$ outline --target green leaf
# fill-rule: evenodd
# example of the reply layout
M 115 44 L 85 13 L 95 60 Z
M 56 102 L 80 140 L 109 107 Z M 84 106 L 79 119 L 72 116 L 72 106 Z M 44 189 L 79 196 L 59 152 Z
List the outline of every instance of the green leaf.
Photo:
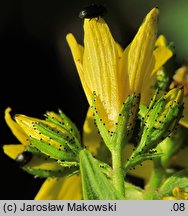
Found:
M 185 169 L 184 169 L 175 173 L 175 174 L 169 177 L 162 185 L 159 189 L 159 198 L 161 198 L 163 197 L 172 195 L 172 191 L 175 187 L 179 187 L 181 189 L 188 187 L 188 168 L 187 168 Z
M 85 200 L 124 200 L 125 198 L 117 192 L 110 180 L 101 172 L 97 161 L 92 155 L 90 152 L 84 149 L 85 150 L 80 151 L 80 168 L 82 183 L 83 196 Z
M 131 168 L 135 167 L 135 166 L 140 164 L 141 163 L 146 160 L 149 160 L 160 157 L 164 154 L 162 153 L 153 153 L 151 150 L 151 152 L 140 154 L 134 157 L 131 156 L 126 162 L 124 166 L 125 172 L 126 172 Z

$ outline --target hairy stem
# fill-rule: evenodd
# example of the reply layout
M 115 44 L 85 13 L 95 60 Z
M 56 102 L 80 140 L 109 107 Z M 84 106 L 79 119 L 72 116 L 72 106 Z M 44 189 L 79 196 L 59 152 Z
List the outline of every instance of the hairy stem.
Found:
M 124 176 L 122 166 L 121 149 L 117 149 L 116 147 L 116 149 L 112 151 L 112 160 L 113 174 L 113 178 L 112 176 L 113 183 L 115 187 L 120 193 L 121 195 L 125 196 L 124 178 Z

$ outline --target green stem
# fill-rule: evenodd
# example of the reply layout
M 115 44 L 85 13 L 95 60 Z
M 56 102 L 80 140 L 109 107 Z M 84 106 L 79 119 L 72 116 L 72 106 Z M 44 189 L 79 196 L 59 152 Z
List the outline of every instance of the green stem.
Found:
M 122 166 L 122 162 L 121 153 L 122 155 L 121 149 L 114 149 L 112 152 L 112 159 L 113 173 L 112 177 L 113 183 L 115 187 L 120 194 L 124 196 L 125 196 L 124 178 L 124 176 Z
M 163 180 L 165 175 L 165 171 L 163 167 L 162 168 L 160 158 L 158 158 L 153 160 L 154 164 L 154 167 L 153 168 L 151 177 L 146 187 L 144 197 L 145 200 L 149 200 L 156 199 L 154 198 L 157 193 L 157 190 L 160 186 Z

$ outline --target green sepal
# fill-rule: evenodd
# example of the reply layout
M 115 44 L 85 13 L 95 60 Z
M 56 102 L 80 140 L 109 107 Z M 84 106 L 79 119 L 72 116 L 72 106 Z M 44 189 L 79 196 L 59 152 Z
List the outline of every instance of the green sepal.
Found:
M 144 118 L 146 115 L 148 111 L 147 107 L 143 104 L 141 103 L 140 102 L 139 109 L 139 113 L 138 114 L 140 115 L 138 115 L 140 119 L 144 119 Z
M 65 167 L 70 167 L 68 168 L 73 167 L 79 167 L 79 163 L 77 162 L 72 161 L 74 162 L 71 161 L 63 161 L 59 160 L 57 161 L 60 166 Z
M 68 167 L 62 168 L 57 162 L 57 161 L 50 159 L 46 157 L 46 158 L 42 156 L 33 155 L 31 161 L 21 168 L 28 173 L 33 175 L 36 177 L 44 178 L 51 177 L 63 177 L 74 173 L 79 171 L 79 168 L 77 167 Z
M 150 152 L 141 154 L 143 153 L 141 153 L 135 156 L 132 156 L 129 158 L 128 159 L 125 163 L 123 167 L 124 167 L 125 172 L 127 172 L 130 168 L 134 168 L 137 165 L 141 164 L 143 161 L 148 160 L 152 160 L 152 159 L 161 157 L 164 154 L 160 153 L 154 153 L 152 151 Z
M 139 94 L 138 96 L 134 95 L 129 96 L 123 104 L 118 118 L 118 122 L 116 124 L 115 131 L 113 132 L 108 131 L 105 125 L 99 115 L 97 111 L 96 104 L 95 105 L 96 97 L 95 93 L 93 94 L 92 103 L 92 107 L 94 115 L 94 119 L 100 133 L 101 137 L 102 137 L 104 142 L 110 151 L 113 152 L 116 147 L 120 149 L 128 142 L 128 140 L 131 136 L 133 131 L 134 125 L 135 116 L 137 115 L 139 104 L 140 98 Z
M 62 110 L 59 109 L 57 114 L 53 112 L 48 112 L 45 114 L 46 120 L 47 120 L 55 124 L 56 125 L 61 127 L 67 130 L 72 136 L 76 137 L 79 142 L 81 141 L 80 136 L 79 130 L 78 129 L 75 124 L 71 121 L 71 119 L 64 114 Z
M 52 145 L 50 143 L 43 140 L 38 140 L 34 138 L 30 137 L 31 144 L 32 146 L 37 148 L 39 151 L 48 156 L 51 158 L 58 160 L 76 161 L 78 161 L 78 156 L 71 151 L 66 151 L 66 149 L 62 149 L 62 148 L 59 149 Z
M 91 153 L 85 149 L 81 151 L 80 152 L 80 170 L 82 182 L 83 198 L 86 200 L 121 200 L 125 199 L 114 187 L 110 180 L 101 172 L 98 166 L 98 161 L 97 163 L 95 157 L 94 159 Z
M 159 189 L 158 194 L 158 198 L 161 199 L 162 197 L 171 196 L 172 194 L 173 189 L 177 187 L 181 189 L 187 188 L 188 186 L 188 168 L 182 170 L 177 172 L 171 176 L 167 179 L 166 180 Z
M 30 145 L 27 146 L 26 150 L 30 152 L 34 155 L 43 156 L 44 156 L 46 155 L 42 153 L 39 149 L 35 147 L 30 144 Z
M 92 107 L 94 120 L 97 126 L 101 136 L 102 137 L 105 144 L 111 152 L 112 149 L 112 147 L 111 138 L 109 132 L 106 127 L 99 115 L 97 110 L 95 100 L 96 102 L 96 96 L 94 91 L 92 99 Z
M 123 103 L 120 114 L 119 113 L 118 121 L 116 125 L 116 127 L 111 139 L 111 142 L 114 148 L 121 146 L 121 148 L 125 146 L 122 145 L 125 145 L 128 141 L 128 137 L 131 137 L 132 128 L 134 127 L 132 123 L 129 124 L 129 120 L 132 115 L 133 115 L 132 110 L 134 104 L 135 98 L 137 96 L 132 95 L 130 96 L 128 96 L 128 97 L 124 103 Z
M 140 143 L 140 151 L 142 148 L 142 151 L 146 152 L 151 149 L 154 148 L 170 134 L 171 134 L 173 130 L 177 124 L 181 117 L 183 109 L 181 107 L 180 108 L 178 104 L 174 103 L 171 107 L 167 112 L 163 120 L 161 121 L 156 119 L 160 116 L 158 116 L 158 112 L 160 109 L 160 103 L 158 109 L 155 110 L 155 112 L 149 114 L 153 117 L 150 118 L 150 122 L 148 125 L 146 120 L 146 125 L 144 128 Z
M 78 141 L 76 137 L 72 136 L 69 132 L 65 130 L 61 131 L 54 127 L 54 128 L 48 126 L 43 123 L 37 122 L 38 123 L 34 123 L 34 125 L 39 132 L 48 137 L 52 140 L 53 140 L 57 142 L 61 145 L 72 150 L 75 154 L 79 154 L 78 153 L 81 148 L 81 145 L 79 141 Z
M 148 111 L 149 111 L 153 108 L 155 104 L 158 99 L 159 90 L 157 89 L 156 89 L 152 98 L 149 104 L 147 112 Z M 144 117 L 146 114 L 145 112 L 145 114 Z

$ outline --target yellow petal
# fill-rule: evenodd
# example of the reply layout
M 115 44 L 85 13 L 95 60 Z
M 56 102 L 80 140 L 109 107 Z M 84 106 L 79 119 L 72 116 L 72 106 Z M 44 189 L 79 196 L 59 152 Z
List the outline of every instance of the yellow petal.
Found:
M 86 119 L 84 123 L 83 130 L 83 140 L 84 146 L 86 146 L 89 151 L 96 155 L 97 151 L 97 150 L 100 146 L 100 141 L 101 139 L 98 133 L 96 126 L 94 125 L 93 114 L 91 107 L 90 109 L 89 107 L 87 114 Z
M 62 169 L 62 167 L 56 162 L 58 161 L 48 161 L 41 157 L 36 155 L 33 155 L 33 156 L 30 162 L 25 165 L 25 167 L 28 167 L 33 169 L 48 170 L 57 171 Z
M 153 59 L 152 57 L 156 39 L 157 29 L 158 17 L 159 11 L 157 8 L 153 8 L 147 15 L 145 19 L 139 29 L 130 46 L 129 54 L 128 55 L 128 65 L 127 72 L 129 75 L 130 88 L 132 92 L 141 93 L 141 90 L 143 82 L 145 76 L 148 76 L 148 73 L 151 73 L 150 69 L 153 63 L 152 61 Z
M 132 94 L 132 92 L 130 88 L 130 84 L 129 80 L 130 78 L 130 74 L 128 72 L 128 64 L 129 66 L 128 57 L 131 44 L 130 46 L 129 44 L 123 52 L 121 57 L 119 61 L 118 70 L 118 81 L 122 86 L 123 89 L 124 87 L 124 95 L 122 96 L 122 100 L 124 100 L 128 95 Z
M 82 84 L 83 88 L 87 98 L 90 98 L 92 94 L 92 92 L 90 88 L 87 85 L 86 81 L 84 77 L 83 65 L 83 47 L 79 44 L 77 42 L 74 36 L 70 33 L 68 35 L 67 33 L 66 39 L 71 50 L 76 67 Z
M 35 198 L 33 199 L 38 200 L 79 200 L 82 198 L 81 193 L 81 185 L 80 176 L 70 176 L 72 177 L 58 178 L 49 178 L 44 182 Z
M 18 155 L 24 151 L 26 147 L 23 145 L 22 144 L 14 145 L 8 144 L 10 145 L 4 145 L 3 147 L 4 153 L 10 157 L 11 158 L 15 160 Z
M 153 87 L 155 84 L 157 80 L 157 74 L 156 72 L 172 57 L 173 53 L 169 48 L 160 46 L 162 47 L 160 47 L 156 48 L 153 53 L 155 61 L 154 67 L 151 73 L 147 76 L 146 76 L 144 81 L 145 85 L 143 85 L 142 90 L 142 96 L 141 100 L 143 104 L 148 105 L 153 95 L 155 90 Z
M 95 91 L 99 98 L 109 119 L 115 123 L 121 107 L 123 101 L 121 101 L 123 92 L 122 86 L 118 82 L 118 71 L 117 73 L 120 51 L 117 44 L 114 40 L 107 25 L 102 18 L 98 19 L 93 19 L 91 20 L 85 19 L 84 24 L 84 50 L 83 59 L 84 79 L 91 92 Z M 91 105 L 91 95 L 87 99 Z
M 160 34 L 162 35 L 159 35 L 155 43 L 155 46 L 158 47 L 166 47 L 167 45 L 167 41 L 164 35 Z
M 119 60 L 121 58 L 123 53 L 123 49 L 120 44 L 116 42 L 117 49 L 119 57 Z
M 173 53 L 168 47 L 159 47 L 155 49 L 153 53 L 155 58 L 155 65 L 153 71 L 152 70 L 152 75 L 158 70 L 172 57 Z
M 54 146 L 56 146 L 58 148 L 60 147 L 58 142 L 55 141 L 48 136 L 45 135 L 40 133 L 40 131 L 38 131 L 34 125 L 34 123 L 38 123 L 36 122 L 42 123 L 48 126 L 56 129 L 63 132 L 68 133 L 66 130 L 59 126 L 54 124 L 51 122 L 44 120 L 43 120 L 36 118 L 30 117 L 25 115 L 17 114 L 15 117 L 16 122 L 19 124 L 19 125 L 24 131 L 27 135 L 28 137 L 31 136 L 36 139 L 40 140 L 41 139 L 47 142 L 48 142 Z
M 166 47 L 167 46 L 167 42 L 165 37 L 163 36 L 165 35 L 159 35 L 155 43 L 156 46 L 159 47 Z
M 12 118 L 10 114 L 11 110 L 11 109 L 9 106 L 5 111 L 5 120 L 7 124 L 11 130 L 14 135 L 20 142 L 21 143 L 26 146 L 30 143 L 29 142 L 27 139 L 28 137 L 23 130 Z
M 82 78 L 83 74 L 82 74 L 83 72 L 82 64 L 83 58 L 83 47 L 79 44 L 77 42 L 74 36 L 72 35 L 74 34 L 69 33 L 68 35 L 67 33 L 66 39 L 71 50 L 73 57 L 75 63 L 78 71 L 80 77 L 81 76 Z

